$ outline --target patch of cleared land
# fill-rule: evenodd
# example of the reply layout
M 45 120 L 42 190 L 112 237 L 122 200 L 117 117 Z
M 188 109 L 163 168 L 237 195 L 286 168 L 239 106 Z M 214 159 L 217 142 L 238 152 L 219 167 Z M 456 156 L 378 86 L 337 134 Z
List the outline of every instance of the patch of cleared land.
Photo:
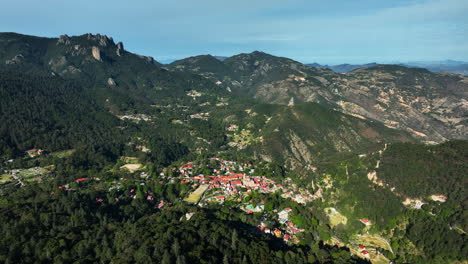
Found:
M 186 198 L 183 200 L 190 203 L 194 203 L 194 204 L 198 203 L 205 191 L 208 189 L 209 185 L 200 185 L 199 187 Z
M 125 163 L 130 164 L 135 164 L 139 163 L 139 161 L 137 157 L 121 157 L 121 158 Z
M 360 244 L 365 246 L 382 248 L 387 250 L 391 252 L 393 252 L 393 251 L 390 245 L 387 240 L 383 238 L 378 236 L 366 235 L 359 235 L 354 238 L 353 242 L 357 243 L 355 244 Z
M 18 177 L 19 176 L 22 178 L 26 179 L 34 177 L 47 173 L 49 171 L 47 168 L 37 167 L 33 167 L 35 168 L 24 169 L 20 169 L 18 173 Z
M 136 172 L 137 171 L 143 167 L 143 165 L 141 164 L 137 163 L 135 164 L 126 164 L 120 167 L 122 169 L 126 169 L 132 173 Z
M 65 150 L 57 152 L 54 152 L 49 155 L 59 158 L 65 158 L 72 155 L 76 150 L 75 149 L 71 149 L 69 150 Z
M 375 256 L 371 255 L 371 262 L 374 264 L 386 264 L 390 263 L 390 260 L 385 257 L 385 256 L 381 254 L 382 255 L 378 255 L 374 257 Z
M 0 175 L 0 184 L 3 184 L 7 182 L 11 181 L 11 176 L 6 174 L 2 174 L 4 175 Z
M 325 212 L 329 218 L 330 222 L 330 224 L 332 227 L 341 224 L 346 225 L 347 223 L 347 218 L 337 211 L 335 208 L 329 207 L 330 208 L 325 208 Z

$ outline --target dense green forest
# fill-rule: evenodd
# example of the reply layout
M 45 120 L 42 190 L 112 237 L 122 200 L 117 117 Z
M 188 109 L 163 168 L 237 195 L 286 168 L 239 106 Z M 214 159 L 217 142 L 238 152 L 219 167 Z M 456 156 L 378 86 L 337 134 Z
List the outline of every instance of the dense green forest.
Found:
M 258 233 L 241 212 L 232 211 L 225 207 L 206 209 L 187 206 L 177 199 L 184 186 L 149 184 L 143 188 L 130 181 L 118 191 L 109 193 L 94 191 L 85 184 L 74 185 L 75 191 L 62 191 L 56 187 L 63 179 L 58 173 L 50 183 L 36 184 L 10 192 L 0 200 L 1 222 L 0 260 L 4 263 L 68 263 L 72 262 L 83 263 L 101 262 L 106 263 L 241 263 L 327 263 L 366 263 L 351 256 L 346 249 L 328 246 L 312 239 L 302 246 L 288 246 L 276 238 Z M 158 199 L 166 199 L 173 203 L 169 208 L 155 209 L 155 203 L 144 199 L 132 199 L 127 196 L 132 188 L 138 188 L 137 192 L 152 192 Z M 103 180 L 107 177 L 114 177 L 118 180 L 118 175 L 95 174 Z M 183 217 L 189 212 L 194 214 L 190 221 Z M 97 198 L 104 198 L 105 202 L 99 203 Z
M 83 89 L 88 83 L 63 79 L 59 77 L 47 76 L 43 74 L 23 74 L 4 70 L 0 74 L 0 113 L 0 153 L 6 157 L 22 155 L 22 151 L 32 148 L 45 148 L 50 151 L 68 149 L 83 146 L 98 146 L 111 154 L 115 155 L 119 153 L 120 144 L 125 141 L 121 134 L 114 128 L 119 124 L 119 120 L 112 115 L 103 111 L 101 106 L 96 103 L 87 91 Z

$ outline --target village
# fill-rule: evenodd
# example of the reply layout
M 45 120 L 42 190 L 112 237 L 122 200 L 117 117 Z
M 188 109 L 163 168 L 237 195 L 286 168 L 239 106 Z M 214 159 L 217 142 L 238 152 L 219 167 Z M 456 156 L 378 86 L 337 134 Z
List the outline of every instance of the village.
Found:
M 247 214 L 259 213 L 263 216 L 262 220 L 257 227 L 260 231 L 280 238 L 289 243 L 297 243 L 301 241 L 296 235 L 304 231 L 300 228 L 291 220 L 289 215 L 292 210 L 291 208 L 285 208 L 282 210 L 274 209 L 275 221 L 280 227 L 273 228 L 267 224 L 273 219 L 267 219 L 265 212 L 265 200 L 255 204 L 243 200 L 255 191 L 264 194 L 279 193 L 282 198 L 291 200 L 300 204 L 306 204 L 322 197 L 323 189 L 331 187 L 330 178 L 325 178 L 323 188 L 319 185 L 316 192 L 312 193 L 308 190 L 304 188 L 300 188 L 289 178 L 285 178 L 278 182 L 265 176 L 255 176 L 255 169 L 253 165 L 249 163 L 240 163 L 215 157 L 210 159 L 210 164 L 215 164 L 210 171 L 212 175 L 196 174 L 196 170 L 202 168 L 203 164 L 197 164 L 193 162 L 188 162 L 178 167 L 166 168 L 161 172 L 159 176 L 169 182 L 179 181 L 180 183 L 191 184 L 194 190 L 189 196 L 183 200 L 189 203 L 203 207 L 212 204 L 222 204 L 226 201 L 233 201 L 237 203 L 237 208 Z

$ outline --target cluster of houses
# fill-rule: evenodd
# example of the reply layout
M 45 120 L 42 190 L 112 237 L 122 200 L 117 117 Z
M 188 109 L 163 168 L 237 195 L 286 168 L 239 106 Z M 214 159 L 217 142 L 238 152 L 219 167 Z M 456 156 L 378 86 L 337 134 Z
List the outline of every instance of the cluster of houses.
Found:
M 26 153 L 30 158 L 33 158 L 44 154 L 46 152 L 42 149 L 29 149 L 31 150 L 27 150 Z
M 303 188 L 299 188 L 294 184 L 290 178 L 285 179 L 280 183 L 276 183 L 275 181 L 264 176 L 251 176 L 255 171 L 250 163 L 238 163 L 234 161 L 225 160 L 218 158 L 212 158 L 211 161 L 217 161 L 219 166 L 211 168 L 214 175 L 209 176 L 201 174 L 194 175 L 194 170 L 202 167 L 202 165 L 189 162 L 177 168 L 172 169 L 177 170 L 181 183 L 190 183 L 200 185 L 209 185 L 209 190 L 213 190 L 214 197 L 206 197 L 207 200 L 216 200 L 221 203 L 229 196 L 237 195 L 241 195 L 245 193 L 249 193 L 253 190 L 257 190 L 261 193 L 272 193 L 280 191 L 283 198 L 288 198 L 298 203 L 305 204 L 318 198 L 322 197 L 323 188 L 319 188 L 313 195 L 309 190 Z M 164 169 L 160 176 L 165 177 L 168 169 Z M 255 212 L 260 210 L 251 208 L 244 210 Z
M 159 175 L 165 179 L 168 175 L 168 170 L 172 170 L 174 177 L 169 177 L 169 181 L 177 180 L 183 183 L 189 183 L 195 186 L 207 186 L 209 191 L 204 194 L 204 201 L 215 201 L 221 203 L 228 199 L 240 201 L 253 190 L 263 193 L 269 193 L 280 192 L 283 198 L 288 198 L 298 203 L 305 204 L 314 200 L 322 197 L 324 189 L 331 188 L 332 184 L 330 177 L 326 177 L 314 186 L 317 190 L 314 194 L 307 189 L 298 187 L 289 177 L 278 183 L 271 179 L 264 176 L 250 176 L 256 172 L 251 163 L 242 163 L 216 158 L 211 158 L 210 161 L 216 161 L 217 163 L 210 162 L 210 175 L 197 174 L 197 169 L 203 168 L 203 165 L 189 162 L 179 167 L 175 167 L 171 169 L 165 168 Z M 297 243 L 301 240 L 295 235 L 305 231 L 298 227 L 288 218 L 292 208 L 286 208 L 277 213 L 277 220 L 282 228 L 269 228 L 264 220 L 256 227 L 261 231 L 278 237 L 289 243 Z M 266 202 L 262 201 L 256 204 L 247 203 L 239 205 L 239 208 L 247 214 L 264 212 Z
M 207 112 L 203 112 L 201 113 L 191 114 L 190 117 L 192 119 L 196 119 L 207 120 L 209 119 L 209 115 L 211 115 Z
M 256 227 L 261 231 L 267 234 L 272 234 L 278 238 L 282 238 L 285 242 L 300 243 L 300 239 L 296 235 L 305 231 L 297 227 L 293 222 L 289 220 L 289 213 L 293 210 L 290 208 L 286 208 L 281 211 L 277 213 L 278 217 L 278 222 L 286 228 L 278 228 L 270 229 L 263 221 Z
M 118 118 L 122 120 L 129 120 L 137 123 L 140 121 L 151 121 L 151 117 L 147 115 L 143 114 L 127 114 L 125 115 L 120 115 L 122 116 L 117 115 Z

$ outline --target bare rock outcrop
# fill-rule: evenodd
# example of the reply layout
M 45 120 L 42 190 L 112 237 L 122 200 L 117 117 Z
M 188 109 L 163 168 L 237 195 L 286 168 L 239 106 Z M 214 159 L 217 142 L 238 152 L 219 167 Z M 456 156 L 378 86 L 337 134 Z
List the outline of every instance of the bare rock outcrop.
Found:
M 147 63 L 152 64 L 154 64 L 154 58 L 150 56 L 137 55 L 142 59 L 144 59 Z
M 54 71 L 58 71 L 59 69 L 64 67 L 67 63 L 66 57 L 64 56 L 60 56 L 52 59 L 48 62 L 48 64 L 51 68 Z
M 93 58 L 99 61 L 102 61 L 100 49 L 99 48 L 94 46 L 93 48 L 92 46 L 92 54 Z
M 24 60 L 24 56 L 21 54 L 17 54 L 19 55 L 15 55 L 12 59 L 8 60 L 5 61 L 5 64 L 10 65 L 12 65 L 20 63 Z
M 109 86 L 116 86 L 116 83 L 114 79 L 112 78 L 108 78 L 107 83 Z
M 124 52 L 123 42 L 122 44 L 122 42 L 118 42 L 117 44 L 117 48 L 116 53 L 118 56 L 122 56 Z
M 87 33 L 86 36 L 88 40 L 92 40 L 97 41 L 99 46 L 103 47 L 107 47 L 109 45 L 114 45 L 113 37 L 112 39 L 110 36 L 110 38 L 105 35 L 98 34 L 94 35 L 90 33 Z
M 70 38 L 69 36 L 65 34 L 66 35 L 61 35 L 58 40 L 57 43 L 57 45 L 62 44 L 66 45 L 70 44 Z

